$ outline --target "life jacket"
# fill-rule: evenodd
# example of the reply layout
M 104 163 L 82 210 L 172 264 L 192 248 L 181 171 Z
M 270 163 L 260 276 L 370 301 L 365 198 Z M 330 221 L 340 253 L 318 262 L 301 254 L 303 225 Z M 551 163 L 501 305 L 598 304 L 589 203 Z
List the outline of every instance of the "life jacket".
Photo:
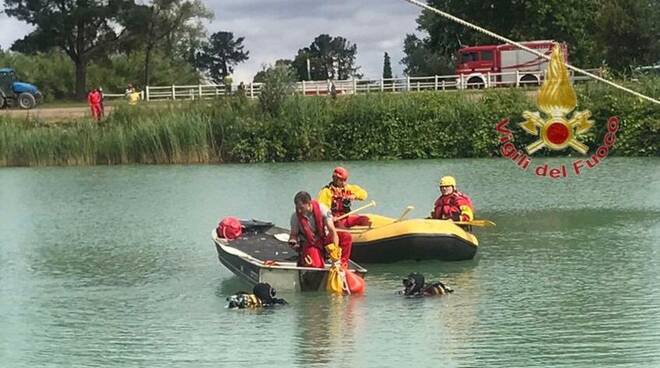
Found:
M 101 100 L 99 93 L 95 91 L 93 91 L 88 94 L 87 99 L 89 104 L 94 105 L 99 104 Z
M 332 194 L 331 211 L 334 216 L 340 216 L 347 213 L 351 212 L 351 201 L 347 198 L 353 193 L 345 187 L 335 187 L 332 182 L 324 187 L 329 189 Z
M 315 220 L 316 233 L 313 232 L 306 216 L 299 213 L 296 214 L 306 240 L 306 246 L 311 246 L 316 247 L 322 250 L 324 249 L 324 245 L 333 242 L 328 240 L 328 236 L 326 234 L 326 229 L 325 222 L 322 215 L 319 204 L 316 200 L 311 200 L 314 222 Z
M 467 195 L 456 191 L 449 195 L 444 195 L 437 199 L 434 206 L 434 218 L 439 219 L 450 219 L 457 220 L 460 218 L 461 212 L 460 206 L 466 205 L 472 209 L 473 209 L 471 200 Z

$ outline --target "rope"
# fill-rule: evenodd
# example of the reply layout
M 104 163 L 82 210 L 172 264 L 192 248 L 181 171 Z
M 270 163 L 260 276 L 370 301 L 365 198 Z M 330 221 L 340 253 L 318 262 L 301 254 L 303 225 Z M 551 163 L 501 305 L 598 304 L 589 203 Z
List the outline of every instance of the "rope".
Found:
M 550 60 L 550 56 L 544 54 L 521 44 L 483 28 L 447 13 L 415 0 L 403 0 L 412 4 L 438 14 L 442 16 L 467 27 L 495 38 L 524 50 L 545 59 Z M 584 70 L 565 63 L 566 67 L 574 71 L 607 84 L 611 86 L 656 104 L 660 104 L 660 100 L 655 99 L 620 85 Z

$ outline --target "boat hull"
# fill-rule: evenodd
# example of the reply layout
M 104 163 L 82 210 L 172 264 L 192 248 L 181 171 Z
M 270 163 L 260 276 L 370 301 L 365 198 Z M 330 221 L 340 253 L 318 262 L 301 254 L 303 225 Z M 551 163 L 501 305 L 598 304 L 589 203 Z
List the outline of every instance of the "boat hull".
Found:
M 455 261 L 468 260 L 475 257 L 478 246 L 478 241 L 474 235 L 449 221 L 424 219 L 413 219 L 401 221 L 377 215 L 368 215 L 372 221 L 373 227 L 369 229 L 352 229 L 353 237 L 353 245 L 351 258 L 357 262 L 366 263 L 388 263 L 406 260 L 434 260 Z
M 323 269 L 313 269 L 298 267 L 294 264 L 282 265 L 276 267 L 262 266 L 255 262 L 249 261 L 241 257 L 225 252 L 221 246 L 216 243 L 216 248 L 220 263 L 244 281 L 252 286 L 258 283 L 268 283 L 277 290 L 281 292 L 286 291 L 319 291 L 324 290 L 327 279 L 327 270 Z M 358 272 L 361 276 L 365 275 Z
M 407 234 L 387 239 L 383 239 L 371 242 L 354 242 L 351 257 L 356 261 L 362 263 L 390 263 L 405 260 L 417 260 L 415 261 L 434 259 L 448 261 L 453 261 L 468 260 L 474 258 L 477 251 L 477 247 L 451 235 Z
M 287 230 L 275 227 L 271 223 L 271 227 L 264 227 L 251 231 L 246 231 L 241 238 L 231 241 L 218 237 L 215 231 L 212 232 L 213 242 L 216 249 L 220 263 L 250 285 L 254 285 L 261 282 L 268 283 L 280 292 L 289 291 L 318 291 L 325 290 L 330 264 L 326 264 L 324 268 L 299 267 L 296 262 L 297 254 L 290 249 L 285 241 L 276 240 L 275 234 L 288 234 Z M 349 265 L 349 272 L 354 272 L 364 278 L 367 270 L 351 261 Z

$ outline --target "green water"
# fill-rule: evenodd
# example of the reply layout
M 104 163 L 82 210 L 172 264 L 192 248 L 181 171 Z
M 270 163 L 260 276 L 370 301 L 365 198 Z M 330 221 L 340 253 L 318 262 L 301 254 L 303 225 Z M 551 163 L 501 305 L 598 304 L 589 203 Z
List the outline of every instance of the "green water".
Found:
M 270 311 L 236 311 L 224 309 L 226 295 L 247 287 L 219 263 L 209 235 L 219 218 L 229 215 L 267 219 L 285 227 L 292 208 L 291 198 L 298 189 L 318 190 L 328 179 L 333 163 L 197 166 L 138 166 L 71 168 L 13 168 L 0 170 L 0 367 L 228 367 L 242 364 L 254 367 L 476 367 L 660 367 L 660 160 L 612 158 L 580 176 L 559 180 L 533 177 L 504 159 L 429 161 L 349 162 L 353 182 L 363 185 L 378 204 L 376 212 L 396 217 L 408 204 L 417 207 L 412 216 L 426 216 L 437 194 L 436 180 L 441 174 L 455 174 L 461 189 L 472 196 L 479 217 L 494 220 L 498 227 L 477 232 L 481 243 L 476 260 L 453 263 L 431 261 L 368 266 L 367 291 L 364 297 L 334 298 L 321 293 L 282 295 L 291 305 Z M 424 272 L 428 279 L 444 279 L 457 291 L 448 297 L 407 300 L 395 295 L 402 277 L 412 271 Z

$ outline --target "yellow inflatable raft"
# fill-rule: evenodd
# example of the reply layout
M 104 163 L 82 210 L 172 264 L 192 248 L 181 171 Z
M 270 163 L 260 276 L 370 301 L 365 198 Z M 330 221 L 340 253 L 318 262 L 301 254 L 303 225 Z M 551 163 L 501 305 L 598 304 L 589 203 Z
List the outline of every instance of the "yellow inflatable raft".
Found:
M 350 229 L 353 239 L 351 258 L 357 262 L 370 263 L 386 263 L 404 260 L 427 260 L 434 259 L 450 261 L 466 260 L 474 258 L 477 250 L 478 241 L 474 234 L 448 220 L 418 219 L 411 219 L 398 221 L 393 218 L 372 214 L 367 214 L 372 223 L 371 227 L 354 227 Z

